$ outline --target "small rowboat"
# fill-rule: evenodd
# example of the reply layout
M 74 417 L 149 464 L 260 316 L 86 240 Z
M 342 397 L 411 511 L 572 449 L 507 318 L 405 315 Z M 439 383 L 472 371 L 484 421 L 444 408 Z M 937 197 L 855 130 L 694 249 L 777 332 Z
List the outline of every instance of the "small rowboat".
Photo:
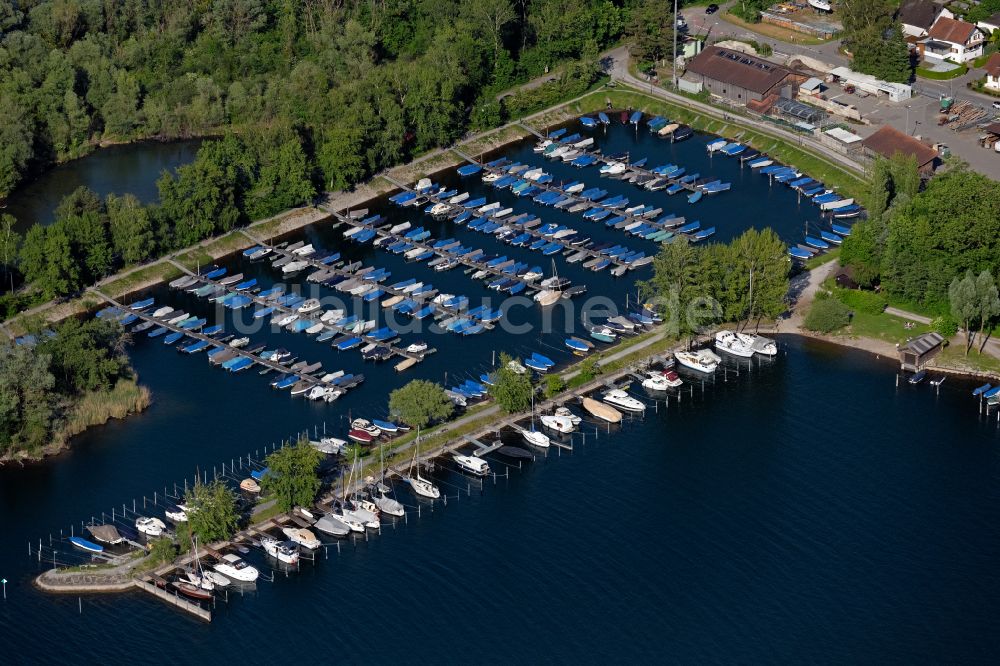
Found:
M 246 492 L 255 494 L 260 492 L 261 488 L 258 482 L 252 478 L 248 478 L 241 481 L 240 485 L 240 489 Z
M 69 538 L 70 543 L 77 547 L 90 552 L 100 553 L 104 551 L 104 547 L 78 536 L 74 536 Z

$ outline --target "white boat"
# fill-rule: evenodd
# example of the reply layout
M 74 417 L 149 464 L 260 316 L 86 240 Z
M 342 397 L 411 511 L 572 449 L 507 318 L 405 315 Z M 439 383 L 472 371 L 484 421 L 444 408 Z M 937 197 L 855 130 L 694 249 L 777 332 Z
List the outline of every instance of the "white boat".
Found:
M 303 246 L 292 251 L 292 253 L 298 256 L 307 256 L 315 253 L 315 247 L 311 244 L 307 244 Z
M 571 417 L 560 415 L 543 415 L 539 417 L 543 426 L 564 434 L 573 432 L 576 428 Z
M 313 298 L 307 300 L 300 305 L 297 310 L 298 313 L 303 314 L 309 313 L 318 310 L 321 306 L 321 302 L 317 299 Z
M 286 264 L 281 267 L 282 273 L 287 275 L 288 274 L 297 272 L 306 268 L 309 264 L 309 262 L 302 260 L 296 260 L 290 262 Z
M 614 162 L 601 167 L 600 172 L 603 175 L 618 175 L 624 173 L 626 170 L 626 165 L 620 162 Z
M 664 372 L 651 372 L 647 373 L 647 377 L 643 380 L 642 385 L 644 388 L 655 391 L 665 391 L 669 388 L 676 388 L 684 383 L 674 371 L 666 371 Z
M 317 441 L 310 440 L 309 444 L 322 453 L 330 455 L 335 455 L 341 453 L 347 445 L 347 441 L 332 437 L 325 437 Z
M 322 544 L 309 529 L 290 527 L 285 527 L 281 530 L 288 540 L 300 546 L 309 550 L 314 550 L 319 548 Z
M 313 335 L 321 332 L 327 327 L 322 323 L 316 323 L 311 326 L 304 331 L 309 335 Z
M 453 454 L 452 458 L 459 467 L 463 470 L 477 476 L 484 476 L 490 473 L 490 469 L 488 463 L 484 460 L 475 456 L 470 456 L 459 454 Z
M 155 318 L 159 318 L 171 312 L 173 312 L 173 308 L 169 306 L 163 306 L 154 311 L 151 316 Z
M 546 139 L 534 145 L 533 152 L 540 153 L 544 152 L 547 147 L 553 143 L 553 140 Z
M 294 314 L 289 314 L 277 321 L 277 326 L 282 328 L 292 323 L 298 319 L 300 315 Z
M 832 8 L 831 3 L 827 0 L 808 0 L 808 4 L 812 7 L 818 10 L 828 12 L 832 12 Z
M 440 498 L 440 491 L 435 484 L 421 477 L 419 467 L 416 463 L 418 455 L 420 442 L 419 431 L 418 432 L 414 453 L 410 468 L 410 476 L 404 478 L 410 485 L 414 493 L 419 496 L 431 499 L 436 499 Z M 414 468 L 416 468 L 416 474 L 413 476 Z
M 515 360 L 508 361 L 508 368 L 516 374 L 521 375 L 525 374 L 528 370 L 524 366 Z
M 166 529 L 166 525 L 160 520 L 154 517 L 138 517 L 135 521 L 135 526 L 138 531 L 147 536 L 156 537 L 161 536 Z
M 773 340 L 756 334 L 736 333 L 736 335 L 740 340 L 745 345 L 752 349 L 754 353 L 766 356 L 776 356 L 778 352 L 776 344 Z
M 178 505 L 175 510 L 165 510 L 164 513 L 167 519 L 168 519 L 175 523 L 188 522 L 187 508 L 183 505 Z
M 754 352 L 752 348 L 737 337 L 732 331 L 723 330 L 716 333 L 714 345 L 716 349 L 738 357 L 747 358 L 752 357 Z
M 555 411 L 553 415 L 564 418 L 569 419 L 574 427 L 578 426 L 582 421 L 581 417 L 575 414 L 566 407 L 558 407 Z
M 221 587 L 224 588 L 229 586 L 232 582 L 229 578 L 216 571 L 209 570 L 201 572 L 202 578 L 209 581 L 217 588 Z
M 299 558 L 299 553 L 297 545 L 293 542 L 287 541 L 280 541 L 274 537 L 266 536 L 262 536 L 260 540 L 261 545 L 267 554 L 280 562 L 293 565 L 298 563 Z
M 550 438 L 542 432 L 535 430 L 524 429 L 522 432 L 523 439 L 528 443 L 539 448 L 550 448 Z
M 482 180 L 487 183 L 491 183 L 497 181 L 502 177 L 500 173 L 496 172 L 488 172 L 483 175 Z
M 712 373 L 717 369 L 718 363 L 713 354 L 709 356 L 703 352 L 707 350 L 699 350 L 694 352 L 678 351 L 674 353 L 676 360 L 683 366 L 696 371 L 704 373 Z
M 329 323 L 334 323 L 338 321 L 344 317 L 345 313 L 343 309 L 333 309 L 325 312 L 320 318 L 322 322 Z
M 325 400 L 327 393 L 333 388 L 328 386 L 316 385 L 311 388 L 306 394 L 307 399 L 315 401 Z
M 432 181 L 428 178 L 424 177 L 424 178 L 419 179 L 414 188 L 419 191 L 423 191 L 428 189 L 433 185 Z
M 389 229 L 390 234 L 397 235 L 411 228 L 411 222 L 402 222 L 404 223 L 397 224 L 393 226 Z
M 248 564 L 237 555 L 233 554 L 227 554 L 222 556 L 221 560 L 215 564 L 213 568 L 218 572 L 231 579 L 243 582 L 255 582 L 259 575 L 259 571 L 254 567 Z
M 646 405 L 642 402 L 621 389 L 611 389 L 604 394 L 602 398 L 607 403 L 631 412 L 644 412 Z
M 447 214 L 451 209 L 449 205 L 445 203 L 437 203 L 431 208 L 430 213 L 433 216 L 443 216 Z
M 385 514 L 400 517 L 405 516 L 405 508 L 401 503 L 389 497 L 388 497 L 383 493 L 374 499 L 374 503 L 381 512 Z
M 216 588 L 214 582 L 207 577 L 194 572 L 195 571 L 185 571 L 180 579 L 192 586 L 198 588 L 208 591 L 212 591 Z
M 235 348 L 240 348 L 244 347 L 249 344 L 250 340 L 249 337 L 244 336 L 239 338 L 233 339 L 229 344 L 230 347 Z

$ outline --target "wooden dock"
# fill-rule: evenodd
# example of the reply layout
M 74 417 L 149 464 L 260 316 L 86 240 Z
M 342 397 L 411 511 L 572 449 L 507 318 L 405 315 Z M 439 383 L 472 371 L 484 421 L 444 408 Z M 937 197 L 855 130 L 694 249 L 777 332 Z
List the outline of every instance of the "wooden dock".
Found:
M 134 579 L 134 585 L 139 589 L 152 595 L 170 605 L 207 622 L 211 622 L 212 615 L 210 610 L 193 601 L 187 599 L 181 596 L 177 593 L 172 593 L 165 589 L 159 587 L 149 580 L 155 580 L 153 576 L 148 576 L 147 580 L 139 579 Z

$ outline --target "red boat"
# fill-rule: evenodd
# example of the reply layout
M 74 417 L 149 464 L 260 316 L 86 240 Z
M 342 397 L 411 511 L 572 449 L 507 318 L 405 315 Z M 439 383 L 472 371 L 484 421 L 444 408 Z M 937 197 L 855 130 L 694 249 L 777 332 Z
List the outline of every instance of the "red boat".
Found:
M 370 443 L 373 441 L 374 437 L 369 433 L 359 429 L 353 429 L 348 432 L 348 437 L 353 440 L 360 443 Z
M 173 583 L 173 585 L 181 595 L 198 600 L 211 600 L 213 596 L 211 592 L 184 581 L 177 581 Z

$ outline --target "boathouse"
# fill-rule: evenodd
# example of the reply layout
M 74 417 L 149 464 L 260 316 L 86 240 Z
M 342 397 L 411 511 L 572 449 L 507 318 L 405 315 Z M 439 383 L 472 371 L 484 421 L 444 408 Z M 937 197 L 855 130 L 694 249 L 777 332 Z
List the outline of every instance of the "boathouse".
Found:
M 776 63 L 738 51 L 711 45 L 689 61 L 686 75 L 702 84 L 713 96 L 738 105 L 745 105 L 749 102 L 760 102 L 769 96 L 791 98 L 800 83 L 806 81 L 807 77 Z
M 867 158 L 881 157 L 891 158 L 897 153 L 901 153 L 906 156 L 912 156 L 916 161 L 918 170 L 925 175 L 930 175 L 935 168 L 938 157 L 937 151 L 915 138 L 896 129 L 889 125 L 885 125 L 861 142 Z
M 938 332 L 929 332 L 916 337 L 898 348 L 898 352 L 902 370 L 916 372 L 938 355 L 942 348 L 944 339 Z

